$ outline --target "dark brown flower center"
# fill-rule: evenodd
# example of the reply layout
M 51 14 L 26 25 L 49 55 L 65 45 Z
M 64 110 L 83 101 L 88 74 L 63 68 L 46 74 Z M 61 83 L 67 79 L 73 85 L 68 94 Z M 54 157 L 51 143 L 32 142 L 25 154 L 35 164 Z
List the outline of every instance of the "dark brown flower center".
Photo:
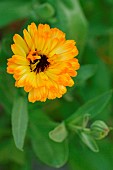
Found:
M 32 62 L 30 59 L 30 67 L 31 71 L 33 71 L 37 73 L 42 72 L 46 69 L 47 69 L 47 68 L 49 65 L 50 63 L 46 60 L 48 59 L 46 55 L 40 55 L 41 58 L 40 59 L 36 59 Z M 32 55 L 36 55 L 34 54 L 36 53 L 32 54 Z

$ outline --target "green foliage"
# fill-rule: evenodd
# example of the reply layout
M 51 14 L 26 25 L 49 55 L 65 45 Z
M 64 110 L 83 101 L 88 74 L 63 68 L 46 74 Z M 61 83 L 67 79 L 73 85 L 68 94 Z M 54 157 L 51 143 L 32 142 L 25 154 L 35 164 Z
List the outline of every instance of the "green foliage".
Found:
M 6 25 L 11 23 L 12 22 L 17 20 L 18 19 L 23 19 L 29 16 L 29 11 L 31 7 L 31 2 L 29 1 L 25 1 L 19 0 L 21 1 L 17 0 L 18 1 L 12 0 L 6 0 L 4 1 L 0 1 L 0 27 L 6 26 Z
M 98 152 L 99 150 L 99 149 L 95 141 L 91 135 L 90 137 L 90 135 L 83 132 L 82 131 L 79 135 L 83 143 L 84 143 L 94 152 Z
M 15 146 L 13 141 L 11 140 L 13 139 L 10 139 L 5 142 L 2 141 L 0 145 L 0 152 L 1 150 L 0 155 L 0 162 L 7 162 L 8 160 L 13 161 L 21 165 L 23 165 L 25 160 L 25 154 L 18 150 Z
M 78 123 L 82 117 L 82 115 L 87 114 L 89 114 L 91 118 L 95 117 L 98 114 L 102 113 L 102 111 L 106 106 L 109 102 L 110 98 L 111 100 L 112 94 L 112 90 L 111 90 L 107 92 L 106 92 L 103 94 L 91 100 L 90 100 L 82 106 L 71 116 L 65 121 L 70 124 L 70 123 L 73 124 Z
M 65 32 L 67 33 L 66 36 L 68 39 L 75 39 L 76 42 L 79 49 L 80 54 L 82 54 L 82 51 L 84 47 L 86 39 L 88 26 L 85 16 L 83 14 L 78 0 L 69 0 L 71 1 L 65 0 L 61 0 L 63 1 L 58 0 L 52 1 L 54 0 L 46 0 L 49 2 L 53 5 L 56 11 L 56 18 L 57 18 L 56 22 L 52 24 L 54 27 L 58 27 L 59 28 Z M 66 23 L 65 25 L 64 27 L 64 23 Z M 77 19 L 72 19 L 75 18 Z
M 85 147 L 80 149 L 79 150 L 80 145 L 79 145 L 73 141 L 73 142 L 70 146 L 70 151 L 71 153 L 69 163 L 69 170 L 75 170 L 75 167 L 78 170 L 85 170 L 83 169 L 92 170 L 99 170 L 106 169 L 110 170 L 112 169 L 113 151 L 112 143 L 107 140 L 103 140 L 105 141 L 101 142 L 101 148 L 100 152 L 96 153 L 92 152 Z M 107 147 L 108 146 L 110 147 Z
M 66 162 L 68 158 L 68 145 L 67 141 L 61 142 L 63 143 L 59 143 L 52 141 L 49 137 L 49 133 L 54 127 L 55 129 L 56 124 L 50 120 L 39 110 L 40 111 L 36 111 L 30 115 L 30 135 L 32 144 L 34 151 L 39 158 L 41 160 L 48 165 L 51 166 L 58 168 L 64 165 Z M 38 119 L 38 125 L 37 123 L 36 119 L 37 121 Z
M 78 70 L 78 75 L 76 79 L 74 80 L 77 82 L 78 86 L 82 85 L 90 78 L 96 73 L 97 69 L 97 65 L 89 64 L 87 65 L 82 65 L 80 68 L 80 70 Z
M 23 150 L 23 146 L 26 132 L 27 128 L 28 121 L 28 117 L 27 102 L 26 98 L 24 97 L 17 96 L 14 101 L 14 103 L 12 111 L 12 130 L 14 138 L 15 143 L 17 148 L 21 150 Z
M 113 146 L 112 148 L 113 134 L 111 130 L 110 135 L 106 136 L 111 129 L 109 127 L 113 126 L 113 118 L 112 114 L 113 106 L 112 88 L 113 88 L 113 20 L 113 0 L 97 0 L 93 1 L 87 0 L 21 0 L 1 0 L 0 3 L 0 81 L 0 169 L 11 170 L 30 170 L 34 169 L 36 163 L 41 161 L 41 167 L 36 167 L 36 169 L 43 169 L 43 164 L 57 168 L 59 168 L 66 164 L 68 170 L 112 170 L 113 164 Z M 57 27 L 66 33 L 66 39 L 74 39 L 79 50 L 79 54 L 78 58 L 81 66 L 77 73 L 77 77 L 73 78 L 75 84 L 72 88 L 68 88 L 68 92 L 60 99 L 56 99 L 52 101 L 48 101 L 44 103 L 38 102 L 32 104 L 27 102 L 26 96 L 22 89 L 15 88 L 13 76 L 6 74 L 7 61 L 12 55 L 11 47 L 13 34 L 17 33 L 22 34 L 22 30 L 31 22 L 40 23 L 48 23 L 52 27 Z

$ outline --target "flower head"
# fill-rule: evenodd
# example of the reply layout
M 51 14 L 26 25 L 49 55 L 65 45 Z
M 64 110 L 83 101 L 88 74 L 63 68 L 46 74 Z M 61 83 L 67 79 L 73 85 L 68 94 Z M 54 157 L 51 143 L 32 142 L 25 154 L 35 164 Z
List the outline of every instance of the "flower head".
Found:
M 63 32 L 56 28 L 52 28 L 50 29 L 49 25 L 45 24 L 46 25 L 40 24 L 39 23 L 38 27 L 34 24 L 36 23 L 31 23 L 31 25 L 28 25 L 28 30 L 24 29 L 23 32 L 24 37 L 22 38 L 20 35 L 16 34 L 13 36 L 14 43 L 11 47 L 14 54 L 12 58 L 8 59 L 8 63 L 7 72 L 11 74 L 12 74 L 16 81 L 14 86 L 20 87 L 24 87 L 24 91 L 29 92 L 28 98 L 30 102 L 41 101 L 46 101 L 47 97 L 49 99 L 55 99 L 56 97 L 60 98 L 65 92 L 66 94 L 66 86 L 70 86 L 71 87 L 74 83 L 74 82 L 71 77 L 72 76 L 76 76 L 77 74 L 76 70 L 79 69 L 79 65 L 78 61 L 75 57 L 78 53 L 78 51 L 73 40 L 67 40 L 65 39 L 65 35 Z

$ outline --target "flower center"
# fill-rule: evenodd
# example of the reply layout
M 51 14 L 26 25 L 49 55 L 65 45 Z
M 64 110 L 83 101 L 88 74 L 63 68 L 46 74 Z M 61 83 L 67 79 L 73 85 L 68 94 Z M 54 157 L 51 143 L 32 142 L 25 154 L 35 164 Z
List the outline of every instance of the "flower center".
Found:
M 39 59 L 35 59 L 34 61 L 30 60 L 30 67 L 31 71 L 33 71 L 37 73 L 45 71 L 45 68 L 46 70 L 50 63 L 46 60 L 48 59 L 46 55 L 41 55 L 40 54 Z

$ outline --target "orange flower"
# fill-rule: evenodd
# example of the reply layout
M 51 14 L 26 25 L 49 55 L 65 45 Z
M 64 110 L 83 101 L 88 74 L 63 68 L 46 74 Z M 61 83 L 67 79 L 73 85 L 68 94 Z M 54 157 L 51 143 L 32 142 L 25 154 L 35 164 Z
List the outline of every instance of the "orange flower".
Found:
M 32 25 L 28 25 L 28 30 L 24 29 L 23 34 L 24 34 L 24 38 L 17 34 L 15 34 L 13 38 L 14 42 L 14 43 L 11 47 L 14 54 L 12 58 L 8 59 L 8 63 L 7 72 L 15 75 L 13 75 L 16 81 L 15 86 L 20 87 L 24 87 L 24 91 L 29 92 L 28 98 L 30 102 L 41 101 L 46 101 L 47 97 L 49 99 L 55 99 L 56 97 L 60 98 L 65 92 L 66 94 L 66 86 L 73 86 L 74 82 L 71 77 L 72 76 L 76 76 L 77 74 L 76 70 L 79 69 L 79 65 L 78 61 L 75 57 L 78 53 L 78 51 L 73 40 L 67 40 L 65 39 L 65 35 L 63 32 L 56 28 L 52 28 L 50 29 L 49 25 L 45 24 L 46 25 L 40 24 L 38 25 L 38 29 L 34 22 L 30 24 Z

